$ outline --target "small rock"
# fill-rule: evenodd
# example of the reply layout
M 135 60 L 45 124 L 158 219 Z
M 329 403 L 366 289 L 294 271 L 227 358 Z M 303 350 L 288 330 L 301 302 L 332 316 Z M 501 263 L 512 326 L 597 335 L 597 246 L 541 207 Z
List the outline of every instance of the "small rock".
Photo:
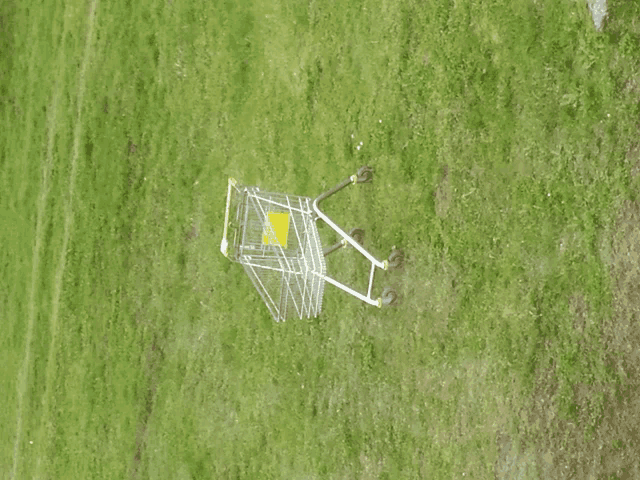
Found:
M 588 6 L 592 16 L 596 30 L 601 31 L 603 21 L 607 14 L 607 4 L 606 0 L 587 0 Z

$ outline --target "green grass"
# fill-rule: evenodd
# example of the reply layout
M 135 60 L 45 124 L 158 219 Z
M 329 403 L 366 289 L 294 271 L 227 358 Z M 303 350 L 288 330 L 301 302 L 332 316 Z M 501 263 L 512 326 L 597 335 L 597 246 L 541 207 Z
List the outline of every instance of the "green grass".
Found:
M 634 404 L 625 390 L 640 379 L 633 362 L 637 359 L 637 223 L 623 219 L 638 197 L 637 147 L 640 87 L 638 9 L 632 2 L 612 2 L 603 33 L 595 32 L 585 2 L 530 1 L 460 2 L 252 2 L 138 1 L 48 2 L 4 2 L 0 8 L 0 235 L 0 387 L 6 407 L 0 410 L 0 477 L 5 478 L 458 478 L 493 478 L 510 456 L 522 464 L 504 478 L 619 477 L 632 474 L 639 447 L 633 436 Z M 396 245 L 407 252 L 404 272 L 377 276 L 376 296 L 386 282 L 399 289 L 404 300 L 398 308 L 377 310 L 327 286 L 321 317 L 276 325 L 240 266 L 219 255 L 227 177 L 276 191 L 315 196 L 366 164 L 375 168 L 374 184 L 350 189 L 327 201 L 327 212 L 344 226 L 366 229 L 365 245 L 382 258 Z M 327 260 L 330 273 L 365 290 L 368 266 L 347 250 Z M 326 244 L 335 239 L 325 227 Z

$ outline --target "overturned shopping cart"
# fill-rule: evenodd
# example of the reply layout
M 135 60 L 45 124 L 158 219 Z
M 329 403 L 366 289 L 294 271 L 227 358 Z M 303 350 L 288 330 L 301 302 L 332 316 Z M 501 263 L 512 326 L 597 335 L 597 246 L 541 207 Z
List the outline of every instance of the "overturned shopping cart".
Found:
M 319 207 L 320 202 L 349 185 L 371 182 L 373 173 L 370 167 L 363 166 L 357 172 L 314 200 L 308 197 L 261 191 L 258 187 L 242 186 L 230 177 L 228 185 L 224 230 L 221 251 L 227 258 L 242 265 L 276 321 L 284 321 L 291 318 L 315 317 L 321 312 L 325 281 L 371 305 L 379 307 L 396 304 L 398 296 L 394 289 L 386 287 L 379 298 L 371 297 L 375 267 L 385 270 L 402 267 L 404 258 L 401 250 L 393 249 L 388 259 L 383 261 L 377 259 L 361 246 L 364 231 L 354 228 L 347 233 L 332 221 Z M 340 248 L 352 246 L 371 262 L 368 290 L 365 295 L 339 282 L 327 275 L 325 257 Z M 316 225 L 318 218 L 322 220 L 343 238 L 335 244 L 323 249 Z

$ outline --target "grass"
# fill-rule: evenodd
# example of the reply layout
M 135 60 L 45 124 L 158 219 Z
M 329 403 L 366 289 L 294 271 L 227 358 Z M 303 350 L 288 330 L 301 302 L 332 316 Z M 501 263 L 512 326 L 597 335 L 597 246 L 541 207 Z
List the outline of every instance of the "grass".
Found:
M 0 475 L 4 478 L 461 478 L 626 478 L 638 475 L 637 413 L 639 280 L 638 125 L 640 87 L 638 7 L 631 2 L 612 1 L 602 33 L 596 32 L 584 2 L 309 2 L 204 3 L 95 0 L 91 2 L 4 2 L 0 8 L 0 231 L 1 387 L 7 407 L 0 412 Z M 326 203 L 328 213 L 344 226 L 365 228 L 365 245 L 381 258 L 396 244 L 407 252 L 405 271 L 378 277 L 374 295 L 388 282 L 403 294 L 398 308 L 377 310 L 328 287 L 320 318 L 275 324 L 242 269 L 219 254 L 227 176 L 272 190 L 315 196 L 365 164 L 375 168 L 374 184 L 348 190 Z M 335 276 L 364 290 L 367 268 L 352 252 L 337 252 L 327 265 Z M 324 228 L 326 244 L 335 239 Z

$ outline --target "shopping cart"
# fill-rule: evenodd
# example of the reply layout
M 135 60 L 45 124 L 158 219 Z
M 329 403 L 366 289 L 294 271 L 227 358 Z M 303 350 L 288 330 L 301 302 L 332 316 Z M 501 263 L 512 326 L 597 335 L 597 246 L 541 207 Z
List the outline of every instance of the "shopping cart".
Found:
M 292 318 L 315 317 L 321 312 L 325 281 L 371 305 L 380 307 L 397 304 L 398 295 L 394 289 L 387 286 L 377 300 L 371 297 L 375 267 L 385 270 L 402 268 L 404 258 L 403 252 L 394 247 L 388 259 L 383 261 L 378 260 L 361 246 L 364 233 L 361 229 L 352 229 L 347 233 L 319 209 L 319 203 L 349 185 L 372 182 L 373 173 L 371 167 L 363 166 L 357 172 L 314 200 L 308 197 L 268 192 L 263 192 L 259 188 L 239 185 L 233 177 L 229 179 L 228 186 L 223 237 L 221 244 L 221 252 L 232 261 L 241 263 L 277 323 Z M 351 246 L 371 262 L 368 289 L 366 295 L 343 284 L 327 275 L 325 257 L 340 248 Z M 318 218 L 322 220 L 343 238 L 331 247 L 323 249 L 316 225 Z

